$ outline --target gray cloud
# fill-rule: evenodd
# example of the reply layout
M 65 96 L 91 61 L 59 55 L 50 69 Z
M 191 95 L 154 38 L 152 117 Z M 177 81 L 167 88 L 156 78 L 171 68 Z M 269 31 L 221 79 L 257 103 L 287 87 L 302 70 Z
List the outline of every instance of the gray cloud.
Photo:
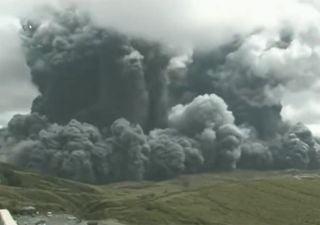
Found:
M 33 103 L 32 111 L 47 116 L 51 124 L 46 119 L 35 114 L 13 117 L 7 129 L 2 130 L 1 145 L 13 155 L 12 162 L 30 169 L 91 183 L 102 183 L 121 180 L 162 179 L 185 173 L 222 169 L 249 168 L 259 169 L 276 168 L 318 168 L 319 145 L 309 129 L 301 124 L 294 125 L 283 120 L 289 118 L 312 124 L 318 117 L 316 94 L 319 90 L 320 31 L 319 27 L 320 13 L 312 1 L 284 0 L 280 1 L 232 0 L 221 1 L 199 0 L 152 1 L 144 0 L 129 1 L 101 0 L 47 1 L 45 7 L 43 1 L 35 0 L 20 4 L 16 1 L 0 3 L 4 10 L 0 10 L 12 26 L 5 25 L 1 41 L 8 43 L 0 54 L 1 90 L 6 97 L 0 103 L 0 120 L 5 121 L 12 112 L 26 111 L 35 92 L 27 80 L 32 79 L 40 94 Z M 18 33 L 17 17 L 21 17 L 24 30 Z M 23 52 L 19 44 L 23 44 Z
M 252 54 L 261 54 L 265 50 L 264 46 L 266 42 L 272 41 L 284 24 L 292 29 L 297 37 L 291 48 L 286 51 L 281 52 L 271 49 L 265 53 L 260 63 L 255 68 L 262 71 L 271 64 L 275 64 L 272 69 L 285 74 L 297 73 L 309 70 L 308 78 L 299 75 L 298 79 L 291 79 L 298 83 L 305 80 L 314 81 L 313 72 L 319 71 L 314 62 L 318 59 L 316 44 L 319 39 L 319 30 L 315 24 L 319 19 L 318 3 L 314 1 L 283 0 L 261 1 L 245 0 L 240 2 L 229 0 L 223 2 L 206 0 L 198 1 L 193 0 L 189 1 L 178 0 L 172 1 L 157 1 L 138 0 L 134 1 L 96 0 L 89 1 L 85 0 L 70 1 L 52 0 L 47 1 L 31 0 L 22 2 L 17 0 L 7 0 L 0 3 L 0 15 L 12 18 L 28 16 L 37 17 L 45 17 L 46 10 L 38 10 L 46 4 L 56 8 L 64 7 L 69 4 L 75 4 L 81 8 L 90 12 L 96 24 L 106 27 L 115 27 L 120 31 L 168 43 L 181 44 L 180 48 L 201 43 L 208 43 L 212 46 L 224 44 L 232 39 L 236 35 L 244 37 L 257 28 L 262 28 L 268 31 L 249 40 L 246 46 L 251 48 L 246 50 L 244 60 L 251 60 Z M 23 102 L 30 102 L 30 98 L 26 97 L 34 94 L 29 86 L 19 84 L 21 90 L 14 93 L 6 91 L 12 101 L 3 102 L 2 105 L 22 105 L 18 111 L 26 111 L 27 107 Z M 11 73 L 20 74 L 20 81 L 28 79 L 27 72 L 21 60 L 2 63 L 12 67 Z M 18 59 L 21 55 L 19 51 L 13 51 L 7 46 L 2 46 L 7 57 L 11 55 Z M 12 32 L 8 35 L 2 35 L 3 42 L 9 43 L 17 40 Z M 285 91 L 280 87 L 269 92 L 271 99 Z M 2 89 L 11 86 L 6 82 Z M 294 82 L 290 82 L 291 87 L 296 86 Z M 2 32 L 7 34 L 7 28 Z M 301 55 L 294 55 L 299 51 Z M 284 59 L 286 64 L 281 64 Z M 310 50 L 314 52 L 310 56 Z M 281 79 L 288 79 L 286 76 Z M 288 71 L 289 67 L 293 71 Z

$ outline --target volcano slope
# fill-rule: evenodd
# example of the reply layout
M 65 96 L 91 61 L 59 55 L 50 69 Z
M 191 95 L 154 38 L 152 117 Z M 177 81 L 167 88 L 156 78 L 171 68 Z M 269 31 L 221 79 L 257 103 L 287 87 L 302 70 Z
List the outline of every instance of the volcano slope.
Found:
M 72 213 L 80 217 L 91 219 L 114 219 L 128 225 L 183 225 L 187 224 L 198 225 L 311 225 L 320 224 L 320 171 L 298 171 L 294 170 L 278 172 L 264 172 L 238 171 L 231 173 L 220 173 L 182 176 L 176 179 L 159 182 L 143 182 L 139 183 L 125 182 L 101 186 L 88 185 L 53 177 L 42 176 L 31 172 L 23 171 L 5 164 L 0 164 L 0 201 L 1 207 L 9 208 L 13 212 L 17 212 L 22 206 L 34 206 L 41 211 L 63 212 Z

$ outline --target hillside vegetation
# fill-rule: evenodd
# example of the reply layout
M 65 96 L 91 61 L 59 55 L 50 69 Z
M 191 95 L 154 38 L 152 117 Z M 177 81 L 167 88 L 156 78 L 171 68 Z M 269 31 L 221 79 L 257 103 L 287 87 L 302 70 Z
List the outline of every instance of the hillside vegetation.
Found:
M 184 225 L 188 224 L 197 225 L 307 225 L 320 224 L 320 178 L 317 172 L 289 171 L 277 172 L 257 172 L 239 171 L 232 173 L 207 174 L 188 176 L 183 176 L 177 179 L 160 182 L 151 182 L 135 183 L 127 182 L 101 186 L 88 185 L 51 177 L 43 176 L 29 172 L 22 171 L 8 165 L 0 164 L 0 202 L 2 207 L 7 207 L 14 211 L 24 206 L 34 206 L 41 210 L 51 210 L 55 212 L 67 212 L 91 219 L 115 219 L 125 224 L 131 225 Z

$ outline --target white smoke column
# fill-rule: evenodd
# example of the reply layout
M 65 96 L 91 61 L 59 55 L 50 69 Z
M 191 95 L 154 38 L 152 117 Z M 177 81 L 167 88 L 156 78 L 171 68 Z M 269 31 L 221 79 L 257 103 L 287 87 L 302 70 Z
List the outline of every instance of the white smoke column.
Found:
M 240 147 L 243 137 L 242 132 L 238 127 L 234 125 L 234 117 L 231 111 L 229 111 L 227 106 L 223 99 L 214 94 L 199 96 L 190 103 L 185 105 L 178 105 L 173 107 L 169 115 L 169 125 L 184 134 L 197 139 L 201 143 L 204 156 L 209 168 L 228 169 L 236 169 L 236 162 L 239 160 L 241 152 Z
M 234 123 L 234 118 L 231 111 L 228 111 L 227 106 L 223 100 L 215 94 L 207 95 L 200 96 L 194 99 L 190 104 L 184 105 L 178 105 L 173 107 L 169 115 L 169 122 L 171 126 L 184 133 L 194 135 L 202 132 L 207 128 L 218 129 L 221 125 L 226 124 L 230 124 Z

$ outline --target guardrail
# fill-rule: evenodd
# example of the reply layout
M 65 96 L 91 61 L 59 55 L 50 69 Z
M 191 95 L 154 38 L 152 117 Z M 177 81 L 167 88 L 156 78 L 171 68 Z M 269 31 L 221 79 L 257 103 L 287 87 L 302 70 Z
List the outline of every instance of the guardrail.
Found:
M 13 219 L 10 213 L 7 209 L 1 209 L 0 212 L 0 225 L 17 225 L 16 221 Z

